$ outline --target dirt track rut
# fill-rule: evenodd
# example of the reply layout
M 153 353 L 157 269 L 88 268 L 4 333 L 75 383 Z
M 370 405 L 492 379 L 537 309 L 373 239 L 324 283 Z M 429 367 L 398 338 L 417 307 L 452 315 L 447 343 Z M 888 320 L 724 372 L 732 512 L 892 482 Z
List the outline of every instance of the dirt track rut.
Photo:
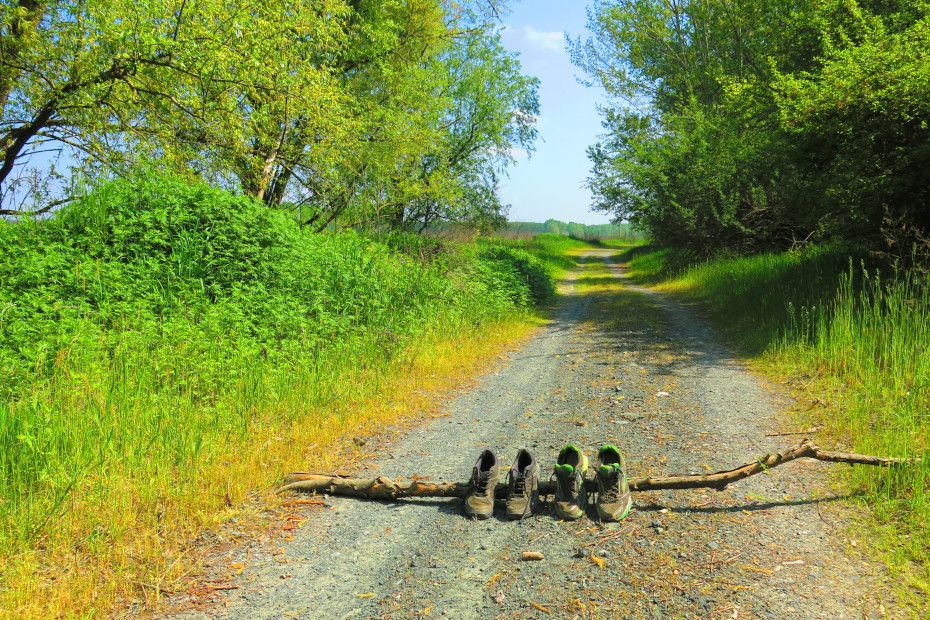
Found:
M 859 618 L 897 615 L 876 586 L 886 578 L 853 548 L 826 484 L 828 465 L 805 460 L 741 482 L 722 492 L 700 490 L 635 494 L 633 513 L 623 523 L 559 522 L 548 510 L 521 522 L 507 522 L 500 508 L 488 522 L 465 519 L 456 500 L 412 500 L 390 504 L 333 497 L 298 530 L 295 541 L 234 550 L 223 559 L 241 572 L 212 608 L 173 614 L 179 618 L 404 618 L 421 616 L 467 618 Z M 620 294 L 577 294 L 569 281 L 551 324 L 467 391 L 450 396 L 444 416 L 414 426 L 402 438 L 381 444 L 368 473 L 391 476 L 428 475 L 434 480 L 466 480 L 480 451 L 490 446 L 508 468 L 520 446 L 535 452 L 547 479 L 561 445 L 570 442 L 583 447 L 593 462 L 598 446 L 610 442 L 625 450 L 631 475 L 694 473 L 733 467 L 751 458 L 798 442 L 800 437 L 765 437 L 784 427 L 778 411 L 785 403 L 731 357 L 690 309 L 651 291 L 628 286 Z M 621 315 L 625 302 L 651 306 L 649 321 L 627 320 Z M 580 278 L 614 253 L 596 249 L 581 261 Z M 543 561 L 522 562 L 522 551 L 542 551 Z M 622 278 L 622 267 L 611 265 L 611 275 Z

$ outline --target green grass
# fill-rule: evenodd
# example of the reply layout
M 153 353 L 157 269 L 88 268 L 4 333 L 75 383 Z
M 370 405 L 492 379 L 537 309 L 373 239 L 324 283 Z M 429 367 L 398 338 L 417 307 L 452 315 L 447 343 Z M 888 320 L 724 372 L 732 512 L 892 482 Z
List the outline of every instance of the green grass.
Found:
M 641 247 L 632 249 L 628 257 L 631 277 L 636 279 L 702 302 L 704 307 L 719 320 L 724 330 L 745 354 L 757 355 L 767 350 L 786 335 L 786 325 L 811 321 L 811 313 L 828 305 L 835 298 L 840 275 L 849 267 L 850 254 L 840 248 L 813 248 L 801 253 L 771 253 L 749 257 L 696 262 L 687 254 L 669 250 L 656 251 Z
M 578 257 L 572 255 L 572 251 L 577 251 L 597 246 L 599 244 L 552 233 L 537 234 L 533 239 L 519 240 L 512 240 L 495 237 L 478 242 L 491 246 L 526 252 L 543 265 L 552 279 L 561 279 L 569 272 L 578 266 Z
M 671 250 L 641 253 L 630 258 L 631 275 L 688 299 L 697 300 L 734 343 L 770 371 L 790 381 L 814 407 L 806 407 L 803 423 L 823 425 L 822 436 L 845 449 L 868 454 L 923 458 L 922 465 L 887 471 L 863 467 L 844 472 L 849 490 L 865 490 L 863 501 L 871 508 L 874 519 L 868 530 L 881 555 L 900 579 L 902 599 L 917 613 L 926 613 L 930 596 L 930 434 L 930 286 L 912 273 L 887 273 L 882 277 L 864 267 L 860 257 L 837 247 L 820 247 L 805 251 L 690 263 Z
M 497 344 L 520 335 L 534 305 L 549 300 L 554 289 L 547 265 L 522 249 L 491 244 L 442 244 L 438 248 L 406 235 L 369 238 L 353 233 L 314 235 L 300 229 L 288 215 L 202 185 L 153 178 L 107 185 L 48 221 L 0 224 L 0 592 L 0 612 L 32 617 L 89 616 L 104 614 L 116 600 L 152 596 L 183 575 L 194 551 L 187 545 L 289 469 L 335 468 L 348 453 L 341 440 L 409 415 L 427 402 L 420 395 L 495 353 Z

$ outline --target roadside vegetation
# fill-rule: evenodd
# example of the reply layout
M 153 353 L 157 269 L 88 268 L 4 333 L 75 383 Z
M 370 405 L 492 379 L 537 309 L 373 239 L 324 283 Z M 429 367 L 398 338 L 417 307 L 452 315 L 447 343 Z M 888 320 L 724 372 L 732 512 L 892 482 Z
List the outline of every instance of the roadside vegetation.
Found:
M 612 100 L 602 108 L 605 135 L 589 151 L 595 208 L 634 225 L 649 238 L 652 246 L 624 252 L 634 277 L 699 301 L 738 347 L 808 395 L 804 426 L 823 426 L 818 435 L 860 452 L 924 457 L 924 466 L 898 471 L 849 473 L 851 489 L 864 489 L 863 501 L 874 509 L 870 535 L 902 579 L 903 599 L 925 614 L 930 592 L 928 477 L 928 374 L 930 230 L 927 201 L 930 125 L 930 85 L 925 57 L 930 29 L 930 4 L 921 0 L 734 1 L 596 0 L 589 14 L 590 39 L 572 42 L 573 60 Z
M 875 544 L 871 551 L 887 561 L 900 585 L 902 599 L 916 611 L 925 612 L 930 595 L 930 501 L 930 440 L 927 421 L 930 401 L 930 286 L 913 271 L 869 269 L 863 259 L 847 248 L 824 246 L 801 251 L 690 262 L 682 252 L 642 247 L 625 252 L 632 277 L 701 304 L 732 342 L 766 371 L 789 383 L 800 397 L 797 417 L 800 427 L 820 429 L 812 434 L 817 441 L 861 453 L 923 458 L 922 465 L 896 470 L 849 469 L 841 474 L 853 499 L 870 508 L 874 520 L 857 524 L 862 542 Z
M 130 605 L 176 587 L 196 559 L 195 537 L 257 502 L 272 501 L 265 494 L 285 470 L 336 468 L 358 448 L 350 439 L 430 408 L 430 396 L 481 368 L 503 348 L 534 328 L 533 308 L 553 299 L 553 273 L 567 267 L 558 250 L 573 240 L 553 235 L 534 242 L 445 242 L 401 232 L 316 234 L 252 198 L 158 176 L 106 184 L 47 220 L 0 224 L 0 373 L 0 552 L 3 558 L 0 610 L 32 617 L 105 614 L 119 599 Z

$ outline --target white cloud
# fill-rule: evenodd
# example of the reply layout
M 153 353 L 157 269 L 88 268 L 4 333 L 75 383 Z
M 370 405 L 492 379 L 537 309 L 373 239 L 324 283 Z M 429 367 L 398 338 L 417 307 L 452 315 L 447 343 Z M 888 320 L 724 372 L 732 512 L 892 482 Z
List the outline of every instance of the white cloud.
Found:
M 533 26 L 528 25 L 523 27 L 523 36 L 526 41 L 548 49 L 557 50 L 562 51 L 565 46 L 565 36 L 563 31 L 548 32 L 536 30 Z

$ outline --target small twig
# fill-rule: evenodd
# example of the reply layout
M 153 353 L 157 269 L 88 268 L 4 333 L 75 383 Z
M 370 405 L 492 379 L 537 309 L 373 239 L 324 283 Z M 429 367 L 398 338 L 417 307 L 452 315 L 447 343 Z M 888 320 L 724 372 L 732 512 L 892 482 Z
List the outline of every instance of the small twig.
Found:
M 822 514 L 820 502 L 817 502 L 816 504 L 818 515 L 821 520 L 831 531 L 835 531 L 834 525 L 828 520 Z
M 743 552 L 738 552 L 737 554 L 726 560 L 720 561 L 714 561 L 699 565 L 700 566 L 711 566 L 721 564 L 726 564 L 730 563 L 734 561 L 738 558 L 743 555 Z
M 148 588 L 155 591 L 157 593 L 171 594 L 175 594 L 175 591 L 162 588 L 162 587 L 145 582 L 141 581 L 132 582 L 144 588 Z
M 819 426 L 804 430 L 795 432 L 780 433 L 768 434 L 764 435 L 767 437 L 779 437 L 783 436 L 804 435 L 814 433 L 824 428 L 822 424 Z

